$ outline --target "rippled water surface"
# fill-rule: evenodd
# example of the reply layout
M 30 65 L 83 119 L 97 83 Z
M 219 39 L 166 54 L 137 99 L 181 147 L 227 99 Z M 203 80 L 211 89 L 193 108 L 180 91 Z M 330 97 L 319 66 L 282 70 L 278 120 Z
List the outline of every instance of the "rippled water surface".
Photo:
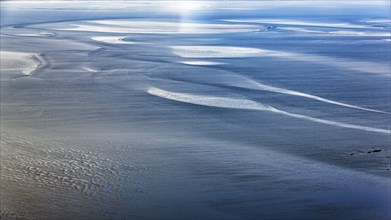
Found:
M 103 2 L 59 1 L 35 2 L 7 1 L 1 3 L 1 218 L 8 219 L 350 219 L 390 219 L 390 88 L 390 4 L 384 1 L 236 1 L 232 2 L 212 1 L 130 1 Z

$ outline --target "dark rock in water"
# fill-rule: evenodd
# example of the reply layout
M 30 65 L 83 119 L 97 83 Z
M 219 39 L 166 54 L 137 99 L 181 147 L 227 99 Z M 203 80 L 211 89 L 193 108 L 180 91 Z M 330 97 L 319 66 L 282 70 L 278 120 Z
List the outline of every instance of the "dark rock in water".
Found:
M 271 25 L 267 25 L 269 26 L 266 26 L 265 31 L 271 31 L 275 30 L 276 26 Z
M 379 149 L 375 149 L 367 152 L 368 154 L 371 153 L 375 153 L 383 151 Z

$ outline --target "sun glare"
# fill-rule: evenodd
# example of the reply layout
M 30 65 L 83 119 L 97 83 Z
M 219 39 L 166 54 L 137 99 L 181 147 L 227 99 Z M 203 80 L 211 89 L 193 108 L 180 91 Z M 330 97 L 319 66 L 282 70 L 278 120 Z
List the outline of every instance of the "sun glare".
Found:
M 200 9 L 202 5 L 201 4 L 200 2 L 192 1 L 183 1 L 179 2 L 179 4 L 178 9 L 182 11 L 188 11 Z
M 205 3 L 196 1 L 191 1 L 181 0 L 183 1 L 179 1 L 171 2 L 170 5 L 166 6 L 166 10 L 174 12 L 183 13 L 188 13 L 192 11 L 198 10 L 203 8 L 206 7 Z

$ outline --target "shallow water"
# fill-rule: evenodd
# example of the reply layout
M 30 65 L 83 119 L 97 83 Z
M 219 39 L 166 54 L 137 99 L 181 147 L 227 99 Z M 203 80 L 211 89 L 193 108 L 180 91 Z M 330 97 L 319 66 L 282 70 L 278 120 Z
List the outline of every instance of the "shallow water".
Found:
M 191 5 L 168 2 L 117 2 L 109 6 L 104 2 L 90 2 L 86 4 L 63 2 L 34 3 L 6 2 L 1 4 L 1 50 L 39 55 L 41 64 L 26 76 L 17 64 L 1 71 L 1 212 L 5 219 L 94 219 L 388 219 L 390 215 L 390 51 L 390 15 L 386 3 L 329 2 L 307 3 L 301 2 L 195 2 Z

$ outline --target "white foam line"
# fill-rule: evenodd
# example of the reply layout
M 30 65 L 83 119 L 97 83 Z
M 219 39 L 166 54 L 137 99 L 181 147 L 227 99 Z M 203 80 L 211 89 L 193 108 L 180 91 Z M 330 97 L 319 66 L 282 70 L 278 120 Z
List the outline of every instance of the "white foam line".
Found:
M 147 89 L 147 93 L 156 96 L 163 98 L 181 102 L 199 105 L 224 108 L 239 109 L 255 110 L 264 111 L 268 111 L 292 117 L 306 120 L 324 124 L 347 128 L 366 131 L 388 134 L 391 134 L 390 130 L 375 128 L 344 123 L 321 119 L 311 117 L 303 115 L 286 112 L 264 104 L 250 100 L 246 99 L 239 99 L 222 97 L 212 96 L 199 95 L 183 93 L 172 92 L 164 90 L 155 87 L 151 87 Z
M 173 48 L 175 54 L 186 57 L 206 57 L 211 58 L 211 56 L 217 57 L 224 56 L 230 57 L 243 56 L 255 56 L 258 54 L 269 56 L 280 56 L 287 57 L 290 59 L 298 59 L 318 61 L 328 59 L 332 59 L 334 58 L 320 57 L 315 55 L 309 58 L 309 55 L 301 54 L 295 54 L 283 52 L 275 51 L 264 50 L 253 48 L 245 48 L 237 47 L 239 48 L 223 47 L 205 47 L 207 48 L 196 46 L 175 46 L 171 48 Z M 236 81 L 238 80 L 245 81 L 253 85 L 252 89 L 258 89 L 265 90 L 273 92 L 286 94 L 303 97 L 320 101 L 341 106 L 373 112 L 388 114 L 391 113 L 383 111 L 357 106 L 336 101 L 309 94 L 281 88 L 276 87 L 263 84 L 247 78 L 243 77 L 236 76 Z M 338 65 L 346 65 L 338 60 Z M 250 88 L 247 86 L 241 86 L 245 88 Z M 296 57 L 301 55 L 301 58 Z M 235 83 L 233 86 L 237 86 Z
M 367 111 L 386 114 L 391 114 L 391 113 L 383 111 L 377 110 L 372 109 L 358 106 L 335 101 L 317 96 L 309 94 L 291 90 L 272 86 L 266 85 L 265 84 L 254 81 L 255 84 L 259 89 L 278 93 L 286 94 L 290 95 L 303 97 L 316 100 L 323 102 L 340 106 Z
M 99 71 L 96 70 L 88 67 L 83 67 L 82 69 L 86 71 L 95 73 Z
M 250 78 L 237 74 L 231 73 L 233 74 L 227 74 L 221 75 L 220 73 L 221 79 L 217 80 L 219 85 L 221 84 L 234 87 L 241 88 L 256 90 L 268 91 L 278 93 L 302 97 L 319 101 L 349 108 L 357 109 L 365 111 L 380 113 L 385 114 L 391 114 L 390 112 L 387 112 L 358 106 L 332 100 L 324 98 L 314 95 L 297 91 L 282 88 L 268 85 L 262 83 Z
M 315 118 L 303 115 L 291 113 L 283 111 L 276 109 L 274 109 L 273 112 L 274 112 L 289 116 L 296 118 L 307 120 L 324 124 L 326 124 L 341 127 L 354 129 L 359 130 L 374 132 L 387 134 L 391 134 L 391 132 L 390 130 L 375 128 L 363 126 L 355 125 L 344 123 L 327 120 Z

